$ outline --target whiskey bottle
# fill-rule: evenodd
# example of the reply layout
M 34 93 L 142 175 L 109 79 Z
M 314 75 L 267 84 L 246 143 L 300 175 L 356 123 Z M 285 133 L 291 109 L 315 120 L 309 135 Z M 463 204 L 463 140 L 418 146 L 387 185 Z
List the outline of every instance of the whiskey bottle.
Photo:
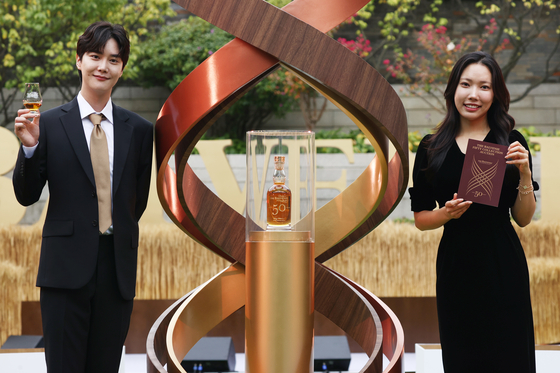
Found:
M 267 230 L 287 230 L 291 229 L 291 190 L 285 185 L 286 177 L 284 169 L 285 156 L 275 156 L 274 158 L 275 168 L 273 176 L 274 185 L 267 191 Z

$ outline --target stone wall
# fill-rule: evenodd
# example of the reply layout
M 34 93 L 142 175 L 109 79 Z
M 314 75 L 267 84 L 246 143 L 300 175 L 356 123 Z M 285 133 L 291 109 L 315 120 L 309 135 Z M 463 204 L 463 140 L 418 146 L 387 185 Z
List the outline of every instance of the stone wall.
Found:
M 555 83 L 541 84 L 526 97 L 520 101 L 510 105 L 510 114 L 515 118 L 517 127 L 535 126 L 540 131 L 548 133 L 554 130 L 560 131 L 560 84 Z M 407 95 L 402 85 L 392 85 L 400 96 L 407 113 L 409 132 L 418 131 L 426 133 L 443 119 L 444 114 L 433 109 L 431 105 L 438 106 L 436 99 L 426 99 Z M 321 119 L 318 124 L 317 129 L 329 130 L 339 128 L 355 129 L 355 125 L 346 115 L 336 108 L 333 104 L 329 103 Z M 299 128 L 304 128 L 305 124 L 300 112 L 295 112 L 287 115 L 285 119 L 273 119 L 267 124 L 266 128 L 273 128 L 281 126 L 294 129 Z M 507 86 L 513 99 L 522 93 L 527 85 L 514 84 Z
M 516 120 L 517 127 L 535 126 L 539 130 L 546 133 L 556 130 L 560 131 L 560 83 L 547 83 L 539 86 L 521 101 L 511 104 L 510 112 Z M 160 109 L 169 95 L 169 91 L 165 88 L 145 88 L 121 86 L 113 92 L 113 100 L 116 104 L 139 114 L 154 124 Z M 408 118 L 409 131 L 427 132 L 441 121 L 443 114 L 433 109 L 430 104 L 437 105 L 436 99 L 425 100 L 421 98 L 406 95 L 402 85 L 393 85 L 395 89 L 402 99 Z M 355 124 L 342 112 L 336 108 L 333 104 L 329 103 L 318 125 L 316 130 L 329 130 L 340 128 L 348 130 L 356 128 Z M 304 129 L 305 124 L 301 113 L 296 111 L 287 115 L 284 119 L 273 118 L 267 123 L 265 128 Z M 62 96 L 57 90 L 51 88 L 44 91 L 42 111 L 64 103 Z M 508 85 L 512 98 L 517 97 L 524 89 L 526 85 L 514 84 Z M 16 113 L 18 108 L 22 108 L 19 98 L 10 109 L 11 113 Z M 13 128 L 12 122 L 8 128 Z

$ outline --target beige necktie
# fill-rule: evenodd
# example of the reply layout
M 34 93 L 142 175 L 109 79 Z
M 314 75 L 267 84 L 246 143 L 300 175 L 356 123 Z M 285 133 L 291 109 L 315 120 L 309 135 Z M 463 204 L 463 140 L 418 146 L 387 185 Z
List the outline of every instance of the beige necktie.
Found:
M 111 201 L 111 190 L 110 171 L 108 147 L 105 133 L 100 124 L 104 116 L 101 114 L 92 113 L 89 117 L 94 126 L 91 136 L 90 147 L 90 153 L 94 174 L 97 193 L 99 212 L 99 232 L 104 233 L 112 224 Z

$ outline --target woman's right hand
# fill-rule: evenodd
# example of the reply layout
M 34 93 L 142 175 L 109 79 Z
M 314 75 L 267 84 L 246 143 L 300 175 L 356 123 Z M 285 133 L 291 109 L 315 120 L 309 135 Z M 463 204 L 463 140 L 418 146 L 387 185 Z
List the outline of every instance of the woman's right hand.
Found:
M 465 201 L 461 198 L 457 198 L 457 193 L 455 193 L 452 200 L 446 202 L 444 206 L 438 209 L 430 210 L 431 211 L 426 210 L 414 213 L 415 226 L 422 231 L 427 230 L 436 229 L 442 226 L 452 219 L 456 219 L 460 218 L 473 202 L 471 201 Z
M 465 201 L 461 198 L 457 198 L 457 193 L 455 193 L 452 200 L 446 202 L 443 208 L 444 214 L 450 219 L 456 219 L 460 218 L 469 207 L 472 203 L 472 201 Z
M 18 112 L 18 117 L 15 118 L 14 132 L 24 146 L 29 147 L 33 147 L 38 143 L 40 131 L 39 128 L 39 122 L 40 114 L 30 114 L 30 109 L 19 109 Z

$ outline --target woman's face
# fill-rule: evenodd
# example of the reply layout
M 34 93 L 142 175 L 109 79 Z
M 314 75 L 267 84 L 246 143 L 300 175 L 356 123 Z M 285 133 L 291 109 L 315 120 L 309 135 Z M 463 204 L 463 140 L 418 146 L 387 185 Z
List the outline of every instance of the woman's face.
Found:
M 492 76 L 490 71 L 484 64 L 472 63 L 464 69 L 455 93 L 454 99 L 455 105 L 461 117 L 462 121 L 467 121 L 466 124 L 473 124 L 482 121 L 486 121 L 487 113 L 493 102 L 494 95 L 492 84 Z

